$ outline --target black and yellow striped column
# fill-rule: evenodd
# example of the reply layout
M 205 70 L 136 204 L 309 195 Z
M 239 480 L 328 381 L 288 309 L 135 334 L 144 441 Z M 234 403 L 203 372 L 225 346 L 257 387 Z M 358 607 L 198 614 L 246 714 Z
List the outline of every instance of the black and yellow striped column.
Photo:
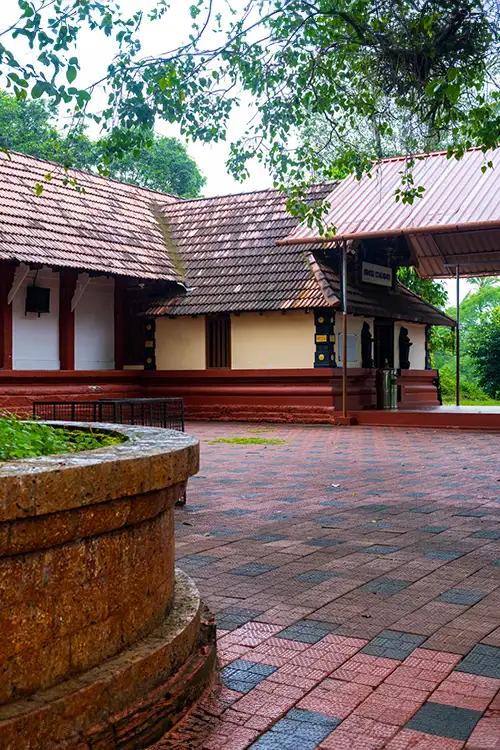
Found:
M 315 331 L 315 353 L 314 368 L 325 367 L 336 367 L 335 354 L 335 333 L 334 329 L 335 319 L 335 312 L 330 308 L 319 308 L 314 311 Z

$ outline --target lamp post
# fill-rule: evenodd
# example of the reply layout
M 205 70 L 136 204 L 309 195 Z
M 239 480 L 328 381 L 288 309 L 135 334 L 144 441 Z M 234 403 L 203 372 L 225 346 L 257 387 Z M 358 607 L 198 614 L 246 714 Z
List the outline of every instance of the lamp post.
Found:
M 343 319 L 342 336 L 343 340 L 342 353 L 342 416 L 345 421 L 347 418 L 347 243 L 345 239 L 342 242 L 341 286 Z

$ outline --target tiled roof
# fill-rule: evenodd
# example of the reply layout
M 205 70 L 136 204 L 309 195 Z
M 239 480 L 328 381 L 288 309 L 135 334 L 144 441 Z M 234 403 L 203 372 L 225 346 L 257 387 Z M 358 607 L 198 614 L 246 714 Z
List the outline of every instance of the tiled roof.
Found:
M 212 198 L 184 200 L 76 170 L 71 172 L 85 192 L 63 184 L 64 170 L 55 164 L 14 153 L 8 156 L 0 152 L 0 259 L 80 269 L 147 280 L 177 281 L 187 285 L 187 294 L 172 299 L 161 297 L 148 312 L 152 315 L 182 315 L 309 308 L 339 305 L 339 282 L 334 270 L 317 259 L 322 257 L 322 244 L 276 245 L 277 241 L 287 237 L 298 224 L 287 212 L 283 195 L 274 189 Z M 367 315 L 390 315 L 407 320 L 448 325 L 451 320 L 400 286 L 396 291 L 349 287 L 350 311 Z M 323 200 L 334 191 L 334 184 L 312 187 L 310 199 Z M 44 182 L 43 194 L 37 198 L 34 188 L 36 182 Z M 52 173 L 51 182 L 45 182 L 43 176 Z
M 288 246 L 275 244 L 297 226 L 297 221 L 287 213 L 283 196 L 276 189 L 245 194 L 183 201 L 166 205 L 163 210 L 172 240 L 184 262 L 187 294 L 170 300 L 159 300 L 147 311 L 152 315 L 183 315 L 310 308 L 340 305 L 339 278 L 331 268 L 317 259 L 321 257 L 321 245 Z M 454 325 L 451 319 L 400 285 L 393 291 L 365 286 L 361 288 L 348 284 L 349 308 L 352 313 L 370 316 L 392 316 L 398 319 L 440 325 Z M 314 187 L 311 196 L 320 201 L 332 191 L 332 184 Z
M 396 319 L 433 325 L 455 326 L 455 321 L 436 307 L 428 303 L 401 284 L 397 283 L 394 290 L 390 288 L 364 285 L 361 287 L 348 283 L 347 290 L 347 307 L 349 313 L 371 317 L 388 317 Z M 341 294 L 339 277 L 329 266 L 325 265 L 318 263 L 333 294 L 340 298 Z
M 63 184 L 65 173 L 60 166 L 24 155 L 0 153 L 0 260 L 11 260 L 82 269 L 144 279 L 171 281 L 181 281 L 175 255 L 172 251 L 160 217 L 163 206 L 177 200 L 172 197 L 77 170 L 71 170 L 70 174 L 86 192 L 80 193 L 74 188 Z M 37 181 L 44 184 L 43 194 L 37 198 L 34 188 Z M 52 176 L 51 182 L 45 182 L 44 177 L 49 172 Z
M 276 240 L 284 237 L 297 225 L 297 221 L 287 213 L 283 195 L 274 189 L 257 192 L 202 199 L 188 200 L 164 206 L 163 212 L 173 241 L 185 263 L 187 295 L 164 303 L 160 301 L 150 310 L 152 314 L 193 314 L 222 312 L 280 310 L 324 306 L 330 304 L 316 275 L 317 269 L 311 261 L 311 246 L 304 252 L 296 248 L 276 246 Z M 312 188 L 311 195 L 319 201 L 332 190 L 332 184 Z

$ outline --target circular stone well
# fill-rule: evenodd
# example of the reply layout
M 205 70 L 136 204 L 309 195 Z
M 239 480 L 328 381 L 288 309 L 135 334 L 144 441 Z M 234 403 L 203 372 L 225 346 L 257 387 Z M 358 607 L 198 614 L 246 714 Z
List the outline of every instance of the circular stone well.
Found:
M 198 442 L 180 432 L 143 427 L 53 423 L 70 428 L 108 430 L 125 438 L 123 443 L 90 451 L 0 463 L 0 716 L 0 747 L 4 750 L 142 748 L 155 741 L 175 723 L 210 681 L 215 665 L 215 628 L 190 578 L 174 568 L 174 505 L 184 492 L 187 479 L 198 470 Z

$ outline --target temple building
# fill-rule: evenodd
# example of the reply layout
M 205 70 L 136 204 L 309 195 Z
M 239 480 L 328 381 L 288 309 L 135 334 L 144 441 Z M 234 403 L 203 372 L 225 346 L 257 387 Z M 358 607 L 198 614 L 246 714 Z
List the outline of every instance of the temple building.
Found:
M 26 407 L 33 398 L 83 398 L 123 394 L 185 397 L 188 415 L 208 418 L 330 421 L 338 410 L 344 342 L 346 347 L 350 409 L 369 409 L 377 406 L 376 370 L 388 366 L 398 371 L 398 399 L 400 406 L 439 404 L 438 375 L 430 366 L 429 337 L 431 326 L 454 326 L 453 320 L 397 282 L 397 268 L 416 264 L 412 244 L 403 234 L 385 238 L 376 234 L 347 240 L 347 337 L 343 342 L 340 253 L 337 244 L 302 240 L 296 220 L 286 212 L 282 194 L 269 190 L 219 197 L 185 200 L 75 170 L 76 187 L 67 184 L 67 175 L 60 166 L 18 154 L 0 154 L 0 406 Z M 309 199 L 327 199 L 333 210 L 342 183 L 316 186 Z M 444 154 L 425 155 L 435 182 L 450 165 Z M 470 171 L 469 154 L 452 166 L 458 172 Z M 35 195 L 35 184 L 43 184 L 42 195 Z M 471 179 L 471 201 L 478 194 Z

